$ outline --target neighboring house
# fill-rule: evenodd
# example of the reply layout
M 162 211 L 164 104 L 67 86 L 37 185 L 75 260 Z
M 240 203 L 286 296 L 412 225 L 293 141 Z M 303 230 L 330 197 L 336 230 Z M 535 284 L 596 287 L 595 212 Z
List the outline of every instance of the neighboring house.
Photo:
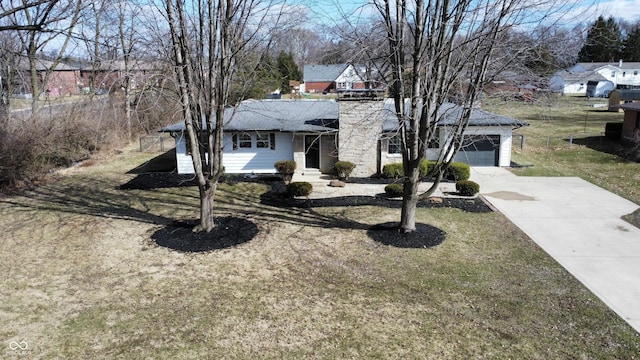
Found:
M 298 173 L 312 172 L 331 173 L 333 165 L 337 160 L 350 161 L 357 164 L 352 176 L 366 177 L 378 173 L 385 164 L 402 161 L 399 151 L 399 140 L 397 136 L 398 123 L 393 114 L 393 102 L 388 99 L 383 101 L 283 100 L 244 101 L 235 111 L 229 108 L 225 116 L 223 165 L 228 173 L 275 173 L 274 162 L 281 160 L 295 160 L 298 165 Z M 480 110 L 475 109 L 466 132 L 463 148 L 455 159 L 476 166 L 511 166 L 512 129 L 527 125 L 519 121 Z M 184 123 L 178 123 L 160 130 L 169 133 L 176 139 L 177 173 L 194 173 L 193 166 L 184 131 Z M 462 108 L 452 104 L 444 104 L 442 111 L 450 115 L 439 125 L 439 136 L 427 154 L 428 159 L 433 159 L 454 122 L 454 117 Z
M 640 90 L 619 89 L 612 91 L 609 95 L 609 103 L 608 110 L 613 112 L 617 112 L 621 110 L 619 105 L 629 103 L 640 102 Z
M 624 110 L 624 119 L 622 129 L 622 138 L 640 144 L 640 103 L 634 103 L 630 103 L 619 105 L 620 108 Z
M 141 88 L 146 84 L 153 83 L 152 78 L 160 74 L 161 64 L 155 62 L 131 60 L 127 68 L 123 60 L 106 60 L 101 62 L 95 67 L 90 64 L 84 64 L 81 69 L 81 77 L 84 85 L 83 92 L 88 93 L 91 89 L 92 84 L 95 92 L 110 92 L 118 90 L 124 87 L 124 83 L 127 76 L 129 77 L 131 89 L 133 90 Z
M 613 84 L 613 88 L 629 88 L 640 87 L 640 62 L 620 62 L 616 63 L 579 63 L 568 69 L 562 70 L 557 72 L 550 78 L 549 83 L 551 90 L 559 92 L 565 95 L 587 96 L 587 86 L 589 81 L 602 82 L 609 82 Z
M 38 86 L 42 92 L 38 95 L 44 97 L 53 97 L 73 95 L 78 94 L 82 85 L 82 82 L 79 68 L 60 62 L 54 66 L 54 62 L 48 60 L 36 59 L 36 71 L 39 82 Z M 31 95 L 33 93 L 31 85 L 31 71 L 28 59 L 24 58 L 19 63 L 18 68 L 21 74 L 17 79 L 17 88 L 14 93 Z
M 341 90 L 360 89 L 365 88 L 365 82 L 362 76 L 352 64 L 316 65 L 305 65 L 303 71 L 304 92 L 311 93 L 322 93 L 333 92 Z
M 102 62 L 95 68 L 85 62 L 60 62 L 55 65 L 53 61 L 38 59 L 36 63 L 36 69 L 39 81 L 39 86 L 43 92 L 39 96 L 52 97 L 86 94 L 92 91 L 101 92 L 107 92 L 121 89 L 127 75 L 131 83 L 131 89 L 136 89 L 151 82 L 152 78 L 160 73 L 160 64 L 152 62 L 130 61 L 128 72 L 125 71 L 124 60 L 110 60 Z M 25 57 L 19 63 L 20 76 L 16 80 L 16 88 L 15 93 L 28 95 L 32 94 L 31 88 L 30 69 L 28 61 Z M 93 84 L 94 89 L 90 89 Z

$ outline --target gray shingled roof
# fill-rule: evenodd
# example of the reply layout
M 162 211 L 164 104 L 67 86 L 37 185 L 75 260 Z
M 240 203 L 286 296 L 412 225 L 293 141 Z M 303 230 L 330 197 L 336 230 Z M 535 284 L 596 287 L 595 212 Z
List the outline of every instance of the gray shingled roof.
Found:
M 634 89 L 616 89 L 618 90 L 613 90 L 619 94 L 620 100 L 636 100 L 640 99 L 640 90 Z
M 338 131 L 339 103 L 331 100 L 252 100 L 242 102 L 233 115 L 233 109 L 227 109 L 224 131 L 272 131 L 295 132 L 319 132 Z M 508 126 L 514 128 L 518 128 L 529 124 L 508 117 L 502 116 L 478 109 L 474 109 L 468 126 Z M 395 131 L 398 127 L 398 122 L 394 112 L 393 99 L 386 99 L 383 104 L 383 131 Z M 442 126 L 452 126 L 458 119 L 462 108 L 452 103 L 445 103 L 440 110 L 443 117 L 438 124 Z M 162 128 L 159 132 L 179 132 L 185 130 L 184 121 Z
M 323 65 L 314 64 L 310 65 L 305 65 L 303 71 L 303 82 L 331 82 L 336 80 L 345 70 L 350 64 L 341 64 Z
M 338 129 L 339 105 L 336 101 L 326 100 L 249 100 L 241 103 L 235 111 L 231 108 L 225 112 L 225 122 L 224 127 L 225 131 L 244 131 L 248 130 L 265 131 L 306 132 L 319 132 L 334 131 Z M 184 122 L 180 122 L 161 129 L 160 132 L 177 132 L 185 130 Z
M 513 128 L 518 128 L 529 125 L 527 123 L 511 118 L 492 113 L 479 109 L 473 109 L 468 126 L 507 126 Z M 437 125 L 441 126 L 452 126 L 458 122 L 463 108 L 452 103 L 444 103 L 440 109 L 441 118 Z M 386 99 L 383 108 L 383 131 L 396 131 L 399 127 L 397 118 L 395 114 L 394 103 L 393 99 Z

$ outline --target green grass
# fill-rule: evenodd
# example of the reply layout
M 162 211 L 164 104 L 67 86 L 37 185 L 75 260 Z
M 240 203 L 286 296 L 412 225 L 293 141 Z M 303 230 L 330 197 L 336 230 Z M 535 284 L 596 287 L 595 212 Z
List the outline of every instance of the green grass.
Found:
M 0 292 L 0 337 L 5 342 L 26 340 L 30 347 L 24 351 L 0 348 L 1 358 L 164 358 L 193 359 L 370 358 L 491 359 L 640 358 L 640 336 L 499 213 L 472 214 L 453 209 L 418 209 L 417 219 L 448 232 L 445 242 L 431 249 L 406 249 L 383 245 L 366 235 L 369 226 L 399 219 L 399 210 L 367 206 L 344 208 L 282 209 L 260 204 L 260 195 L 269 189 L 266 185 L 242 183 L 219 186 L 216 214 L 242 217 L 256 224 L 260 232 L 253 240 L 234 247 L 200 254 L 182 253 L 156 246 L 150 239 L 153 233 L 175 220 L 193 219 L 198 215 L 196 188 L 118 191 L 117 186 L 134 177 L 126 173 L 154 156 L 129 151 L 63 177 L 58 181 L 18 196 L 0 198 L 0 225 L 4 236 L 0 246 L 0 269 L 5 279 Z
M 519 137 L 514 137 L 513 158 L 514 163 L 531 166 L 513 170 L 516 174 L 524 176 L 574 176 L 582 178 L 632 201 L 640 205 L 640 164 L 616 155 L 620 144 L 612 143 L 602 137 L 607 122 L 623 122 L 623 113 L 608 112 L 603 108 L 592 108 L 593 103 L 603 103 L 603 100 L 590 101 L 585 98 L 551 96 L 535 103 L 507 102 L 489 99 L 482 104 L 486 110 L 505 115 L 527 122 L 529 125 L 514 132 L 525 137 L 525 149 L 520 149 Z M 572 137 L 574 143 L 570 146 L 569 141 Z

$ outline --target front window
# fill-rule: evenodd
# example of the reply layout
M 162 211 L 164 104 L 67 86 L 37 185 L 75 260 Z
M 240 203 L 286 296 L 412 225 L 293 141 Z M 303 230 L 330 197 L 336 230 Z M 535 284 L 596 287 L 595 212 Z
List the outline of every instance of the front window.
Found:
M 433 149 L 438 149 L 440 148 L 439 139 L 440 141 L 439 130 L 440 129 L 436 129 L 435 133 L 428 143 L 428 148 Z
M 270 148 L 270 138 L 269 133 L 258 133 L 257 136 L 256 144 L 257 148 Z
M 401 139 L 399 134 L 397 134 L 388 139 L 388 154 L 401 154 Z
M 250 134 L 242 133 L 238 135 L 238 144 L 239 148 L 251 148 L 252 146 L 252 139 Z

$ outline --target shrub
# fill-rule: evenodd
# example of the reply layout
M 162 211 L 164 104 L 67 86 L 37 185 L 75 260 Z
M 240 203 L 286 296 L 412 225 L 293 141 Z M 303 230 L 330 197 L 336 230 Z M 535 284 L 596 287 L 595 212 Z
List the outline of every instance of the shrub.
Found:
M 396 179 L 399 178 L 404 177 L 404 169 L 402 163 L 391 163 L 393 164 L 388 164 L 383 167 L 382 173 L 385 178 L 392 178 Z M 435 163 L 425 159 L 422 163 L 419 170 L 420 174 L 420 178 L 423 178 L 429 174 L 433 169 Z
M 390 197 L 399 197 L 403 196 L 403 185 L 398 183 L 395 183 L 385 186 L 385 193 Z
M 463 180 L 468 180 L 470 176 L 470 167 L 468 164 L 460 162 L 452 162 L 447 170 L 446 175 L 445 173 L 445 178 L 456 181 Z
M 290 182 L 293 175 L 297 166 L 296 162 L 293 160 L 283 160 L 275 162 L 274 166 L 285 182 Z
M 480 188 L 479 184 L 473 181 L 469 180 L 460 180 L 456 182 L 456 189 L 459 194 L 465 196 L 473 196 L 478 193 Z
M 404 172 L 403 165 L 402 163 L 390 163 L 392 164 L 387 164 L 383 166 L 382 173 L 385 178 L 394 178 L 396 179 L 404 176 Z
M 293 182 L 287 185 L 287 192 L 288 196 L 292 197 L 301 196 L 308 196 L 312 191 L 312 185 L 308 182 Z
M 353 170 L 356 166 L 354 163 L 347 161 L 337 161 L 334 165 L 333 167 L 337 174 L 338 179 L 342 180 L 346 180 L 350 175 Z

